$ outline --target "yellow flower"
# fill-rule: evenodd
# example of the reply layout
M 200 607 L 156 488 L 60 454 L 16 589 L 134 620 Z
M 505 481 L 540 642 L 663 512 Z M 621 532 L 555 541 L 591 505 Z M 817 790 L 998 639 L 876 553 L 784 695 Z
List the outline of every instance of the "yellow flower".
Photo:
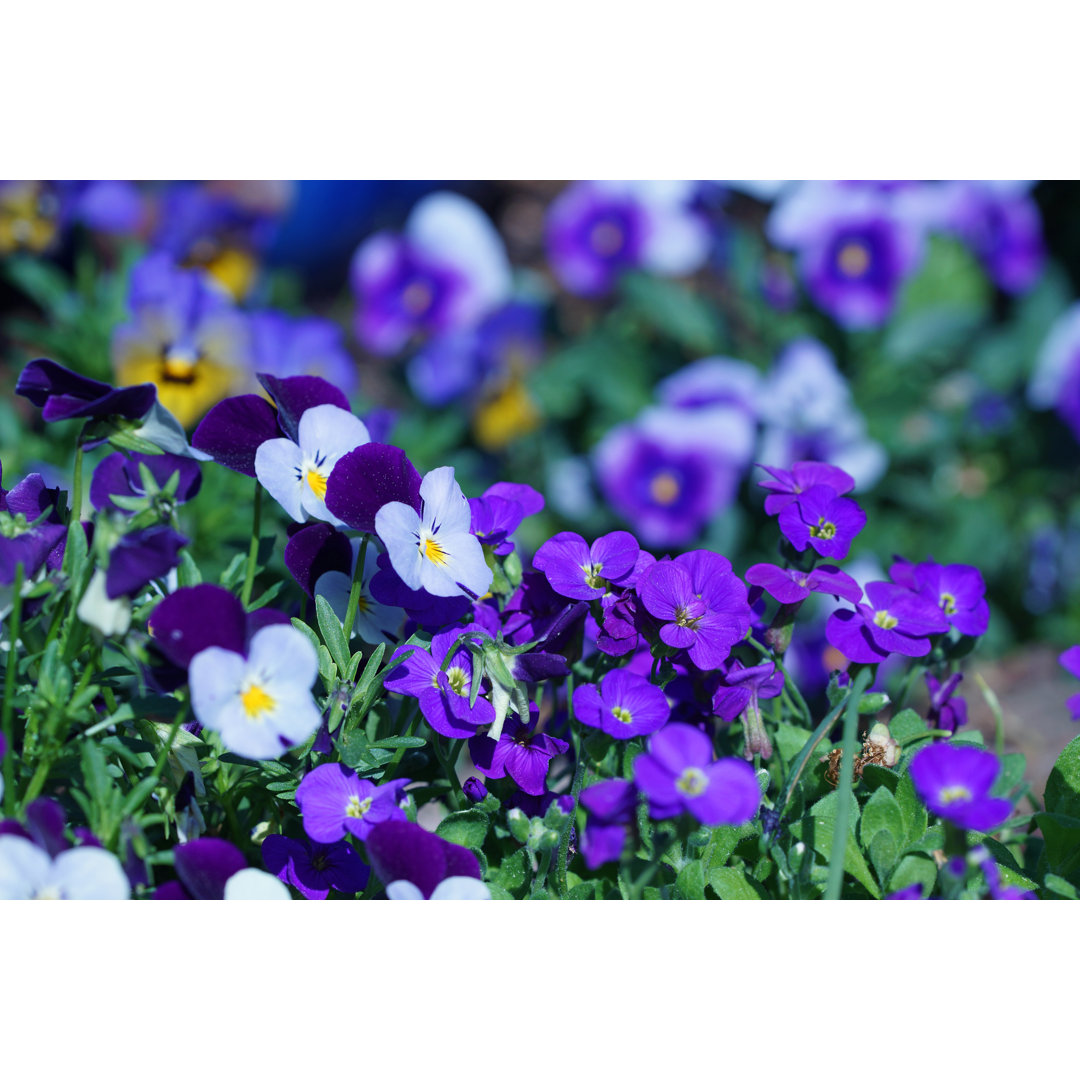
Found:
M 57 235 L 59 205 L 55 197 L 38 181 L 15 181 L 0 186 L 0 256 L 23 250 L 35 253 L 43 252 L 52 245 Z

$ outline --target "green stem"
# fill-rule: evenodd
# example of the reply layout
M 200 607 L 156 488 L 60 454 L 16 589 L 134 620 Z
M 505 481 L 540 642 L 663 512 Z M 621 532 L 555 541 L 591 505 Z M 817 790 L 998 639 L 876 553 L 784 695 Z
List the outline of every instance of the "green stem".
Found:
M 179 730 L 187 714 L 188 705 L 186 701 L 175 717 L 151 774 L 152 779 L 157 780 L 162 775 L 167 759 Z
M 250 601 L 256 571 L 261 525 L 261 514 L 262 486 L 256 479 L 255 493 L 253 505 L 253 512 L 252 533 L 249 545 L 248 561 L 241 599 L 245 609 Z
M 793 792 L 811 756 L 822 741 L 829 733 L 837 721 L 847 699 L 845 698 L 828 713 L 815 730 L 811 737 L 804 745 L 792 763 L 791 769 L 775 805 L 777 811 L 783 815 Z
M 71 541 L 72 529 L 81 527 L 80 521 L 81 517 L 83 478 L 82 474 L 83 456 L 82 435 L 86 425 L 85 421 L 78 432 L 74 463 L 72 497 L 68 527 L 68 537 L 62 561 L 61 572 L 66 575 L 70 565 L 72 546 Z
M 839 899 L 842 891 L 845 857 L 848 839 L 848 826 L 853 784 L 853 768 L 856 749 L 858 722 L 858 704 L 863 692 L 872 680 L 873 672 L 870 668 L 863 668 L 856 677 L 845 703 L 842 747 L 843 751 L 840 778 L 837 793 L 837 806 L 825 899 Z
M 350 641 L 353 627 L 359 606 L 359 600 L 363 584 L 363 575 L 367 549 L 370 538 L 369 534 L 365 533 L 358 554 L 353 573 L 352 582 L 343 629 L 346 642 Z
M 796 711 L 800 712 L 804 720 L 808 723 L 812 723 L 812 715 L 808 705 L 795 683 L 789 676 L 779 656 L 758 642 L 751 635 L 741 644 L 748 644 L 765 657 L 775 663 L 778 669 L 784 677 L 784 689 Z
M 16 565 L 13 586 L 13 604 L 9 622 L 9 647 L 6 666 L 4 695 L 0 720 L 0 729 L 4 736 L 6 747 L 3 760 L 4 798 L 4 810 L 6 818 L 14 816 L 15 800 L 14 772 L 15 762 L 15 751 L 13 735 L 13 718 L 15 674 L 18 661 L 18 641 L 21 628 L 22 604 L 22 590 L 24 578 L 24 565 L 19 561 Z

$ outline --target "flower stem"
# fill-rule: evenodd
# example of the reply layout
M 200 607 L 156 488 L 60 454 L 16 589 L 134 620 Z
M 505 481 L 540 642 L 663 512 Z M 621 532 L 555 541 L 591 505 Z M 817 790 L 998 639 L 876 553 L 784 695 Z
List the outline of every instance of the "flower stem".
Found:
M 12 730 L 15 674 L 18 660 L 18 641 L 21 627 L 22 605 L 22 590 L 24 578 L 24 565 L 19 561 L 16 565 L 13 586 L 13 604 L 9 622 L 9 646 L 6 665 L 3 703 L 0 715 L 0 730 L 4 735 L 6 747 L 3 760 L 4 796 L 4 813 L 6 817 L 14 817 L 15 801 L 14 776 L 15 752 Z
M 872 680 L 873 672 L 871 668 L 863 668 L 857 675 L 845 703 L 841 769 L 837 793 L 837 807 L 834 823 L 834 831 L 825 899 L 839 899 L 842 889 L 845 857 L 848 839 L 848 826 L 853 784 L 853 772 L 858 726 L 858 704 L 863 692 Z
M 256 571 L 261 525 L 261 511 L 262 489 L 261 484 L 256 479 L 255 493 L 253 505 L 253 512 L 252 533 L 249 548 L 247 569 L 241 597 L 242 603 L 246 609 L 250 601 Z
M 363 577 L 366 554 L 370 536 L 365 533 L 358 554 L 356 564 L 354 568 L 351 587 L 343 629 L 346 642 L 350 641 L 353 627 L 359 606 L 360 593 L 363 585 Z

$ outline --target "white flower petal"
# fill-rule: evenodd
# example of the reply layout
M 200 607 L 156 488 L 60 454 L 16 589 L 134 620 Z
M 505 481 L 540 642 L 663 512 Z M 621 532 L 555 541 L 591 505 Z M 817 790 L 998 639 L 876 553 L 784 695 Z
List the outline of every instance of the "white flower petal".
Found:
M 246 868 L 236 873 L 227 880 L 224 891 L 224 900 L 291 900 L 291 895 L 286 885 L 276 877 L 258 868 Z
M 303 479 L 299 472 L 302 466 L 302 453 L 299 446 L 286 438 L 265 440 L 257 449 L 255 459 L 256 476 L 262 485 L 295 521 L 302 522 L 306 520 L 301 501 Z
M 399 880 L 386 885 L 386 895 L 388 900 L 424 900 L 422 892 L 414 883 L 404 880 Z
M 417 543 L 417 535 L 421 526 L 421 518 L 411 506 L 400 502 L 391 502 L 382 506 L 376 514 L 375 523 L 376 533 L 385 547 L 393 568 L 405 584 L 412 589 L 420 588 L 422 562 Z
M 214 646 L 197 653 L 190 663 L 188 675 L 192 708 L 199 723 L 211 730 L 220 731 L 222 727 L 222 712 L 234 703 L 239 704 L 239 699 L 247 669 L 247 664 L 243 656 L 233 651 Z
M 277 624 L 263 627 L 252 637 L 248 651 L 248 670 L 264 681 L 285 682 L 309 691 L 318 674 L 318 655 L 310 640 L 293 626 L 286 624 Z
M 24 837 L 9 834 L 0 836 L 0 900 L 31 899 L 47 885 L 51 870 L 51 861 L 48 854 Z
M 423 522 L 428 525 L 438 524 L 440 531 L 455 532 L 469 532 L 471 528 L 471 511 L 467 500 L 455 479 L 454 467 L 447 466 L 435 469 L 427 473 L 421 482 L 420 495 L 424 505 Z
M 51 869 L 50 884 L 59 890 L 61 897 L 70 900 L 128 900 L 132 894 L 130 884 L 118 858 L 110 852 L 100 848 L 89 846 L 83 846 L 61 852 L 54 861 Z
M 360 419 L 350 412 L 332 404 L 324 404 L 307 409 L 301 416 L 298 427 L 298 442 L 302 454 L 325 456 L 329 462 L 328 472 L 340 457 L 354 449 L 371 441 L 367 427 Z
M 123 636 L 128 630 L 131 620 L 131 602 L 125 595 L 114 599 L 108 597 L 106 589 L 106 576 L 103 570 L 97 569 L 89 582 L 77 608 L 77 616 L 82 622 L 97 629 L 105 636 Z
M 489 887 L 478 879 L 466 876 L 456 876 L 444 879 L 433 892 L 430 899 L 435 900 L 492 900 Z

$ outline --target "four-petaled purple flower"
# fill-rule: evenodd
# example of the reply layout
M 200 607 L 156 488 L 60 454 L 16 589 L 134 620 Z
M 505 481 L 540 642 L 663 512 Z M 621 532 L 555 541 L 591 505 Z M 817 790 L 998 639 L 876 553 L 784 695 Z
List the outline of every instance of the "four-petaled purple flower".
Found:
M 771 479 L 757 482 L 759 486 L 771 493 L 765 497 L 764 507 L 767 514 L 775 515 L 812 487 L 821 486 L 831 487 L 837 496 L 847 495 L 855 486 L 855 480 L 842 469 L 824 462 L 812 461 L 796 461 L 789 470 L 758 465 L 769 474 Z
M 670 715 L 670 708 L 663 691 L 638 674 L 622 668 L 608 672 L 602 679 L 599 687 L 593 684 L 581 685 L 575 689 L 573 697 L 574 715 L 581 723 L 601 730 L 613 738 L 621 740 L 652 733 L 663 727 Z
M 867 519 L 865 513 L 855 501 L 838 495 L 832 487 L 822 484 L 809 488 L 781 510 L 778 519 L 781 530 L 797 551 L 805 551 L 809 544 L 822 557 L 840 560 L 846 558 L 852 542 L 865 525 Z
M 570 532 L 560 532 L 543 543 L 532 560 L 534 569 L 542 571 L 555 592 L 572 599 L 587 600 L 601 598 L 609 592 L 610 586 L 623 584 L 634 575 L 640 551 L 639 544 L 632 534 L 624 531 L 617 531 L 598 538 L 590 547 L 580 535 Z
M 855 604 L 862 599 L 862 589 L 854 579 L 836 567 L 824 564 L 808 572 L 793 568 L 783 569 L 774 565 L 762 563 L 754 565 L 747 570 L 745 577 L 750 584 L 764 590 L 782 604 L 797 604 L 808 598 L 811 593 L 820 593 L 845 599 Z
M 628 826 L 632 825 L 637 802 L 637 792 L 632 783 L 622 779 L 612 779 L 597 783 L 580 791 L 580 802 L 588 814 L 581 844 L 582 855 L 588 868 L 595 869 L 605 863 L 620 860 L 626 845 Z
M 305 776 L 296 790 L 296 803 L 302 814 L 305 832 L 313 840 L 327 845 L 343 839 L 348 832 L 363 841 L 377 824 L 394 820 L 405 820 L 405 812 L 399 805 L 402 789 L 412 781 L 403 777 L 378 786 L 370 780 L 360 778 L 355 772 L 339 763 L 327 763 L 316 767 Z
M 294 839 L 278 834 L 269 834 L 261 845 L 261 853 L 267 869 L 285 883 L 294 886 L 307 900 L 326 900 L 331 889 L 346 894 L 355 894 L 364 890 L 370 875 L 370 870 L 346 840 L 325 844 L 305 838 Z
M 993 754 L 978 747 L 939 742 L 920 750 L 911 761 L 909 774 L 918 794 L 929 810 L 961 828 L 987 832 L 997 828 L 1008 818 L 1012 808 L 1010 800 L 991 797 L 990 791 L 1000 771 L 1000 762 Z
M 859 663 L 878 663 L 894 652 L 914 657 L 926 656 L 930 650 L 929 636 L 948 632 L 949 626 L 946 617 L 936 604 L 902 586 L 883 582 L 871 582 L 866 587 L 867 603 L 859 603 L 854 611 L 837 611 L 830 617 L 826 626 L 826 636 L 829 642 L 851 661 Z
M 497 742 L 483 733 L 469 739 L 469 750 L 476 768 L 489 779 L 498 779 L 508 776 L 527 794 L 539 796 L 545 794 L 547 773 L 553 757 L 568 752 L 569 743 L 536 730 L 535 724 L 525 725 L 515 715 L 506 716 L 501 736 Z
M 929 560 L 913 566 L 902 559 L 896 559 L 889 573 L 893 580 L 909 588 L 935 603 L 940 607 L 951 625 L 963 634 L 975 637 L 985 634 L 989 623 L 989 610 L 985 595 L 985 582 L 977 568 L 962 564 L 939 565 Z

